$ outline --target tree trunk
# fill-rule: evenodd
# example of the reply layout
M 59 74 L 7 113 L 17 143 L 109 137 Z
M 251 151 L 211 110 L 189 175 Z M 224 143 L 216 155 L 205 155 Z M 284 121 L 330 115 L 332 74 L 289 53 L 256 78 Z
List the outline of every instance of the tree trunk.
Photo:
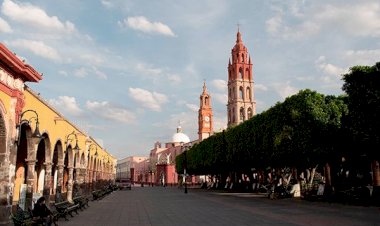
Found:
M 332 182 L 331 184 L 331 171 L 329 163 L 326 163 L 324 168 L 325 174 L 324 172 L 325 176 L 325 185 L 327 186 L 331 186 Z
M 292 167 L 292 178 L 296 179 L 297 180 L 298 180 L 298 176 L 297 169 L 296 167 Z
M 372 164 L 373 178 L 373 186 L 380 186 L 380 168 L 379 161 L 377 160 L 373 160 Z

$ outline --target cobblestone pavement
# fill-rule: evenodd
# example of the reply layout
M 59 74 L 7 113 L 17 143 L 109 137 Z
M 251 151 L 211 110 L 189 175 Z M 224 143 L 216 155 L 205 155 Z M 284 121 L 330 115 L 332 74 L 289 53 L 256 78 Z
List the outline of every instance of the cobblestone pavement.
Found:
M 182 189 L 167 187 L 133 187 L 132 190 L 116 191 L 98 201 L 91 201 L 88 208 L 66 221 L 60 218 L 59 225 L 68 225 L 113 226 L 117 225 L 130 226 L 212 226 L 216 225 L 221 226 L 226 225 L 230 226 L 267 225 L 330 225 L 336 226 L 363 225 L 380 225 L 380 209 L 376 207 L 351 206 L 338 204 L 332 204 L 291 199 L 277 200 L 270 200 L 260 195 L 250 194 L 206 192 L 198 189 L 190 189 L 187 195 Z

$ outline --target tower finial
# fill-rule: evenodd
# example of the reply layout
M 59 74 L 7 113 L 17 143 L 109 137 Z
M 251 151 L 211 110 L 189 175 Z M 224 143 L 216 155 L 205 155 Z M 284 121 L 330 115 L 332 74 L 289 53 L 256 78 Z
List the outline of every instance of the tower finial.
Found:
M 240 31 L 240 25 L 242 25 L 238 23 L 237 25 L 238 27 L 237 38 L 236 43 L 238 43 L 242 42 Z
M 181 133 L 182 132 L 181 121 L 180 119 L 178 122 L 177 133 Z
M 204 79 L 203 89 L 203 93 L 205 93 L 207 90 L 205 81 L 207 80 Z

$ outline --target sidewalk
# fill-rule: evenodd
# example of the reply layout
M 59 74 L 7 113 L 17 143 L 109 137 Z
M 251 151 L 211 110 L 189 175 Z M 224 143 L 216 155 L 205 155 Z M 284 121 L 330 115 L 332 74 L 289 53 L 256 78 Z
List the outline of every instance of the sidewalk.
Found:
M 332 225 L 336 226 L 363 225 L 380 225 L 380 212 L 378 208 L 371 208 L 336 205 L 331 205 L 324 203 L 311 203 L 300 200 L 271 200 L 254 194 L 244 193 L 226 193 L 206 192 L 196 189 L 189 189 L 187 194 L 184 194 L 184 190 L 173 187 L 132 187 L 132 190 L 116 191 L 101 200 L 89 202 L 89 207 L 68 221 L 60 220 L 59 225 L 69 225 L 114 226 L 118 225 L 133 226 L 203 226 L 217 226 L 272 225 L 294 226 L 298 225 Z

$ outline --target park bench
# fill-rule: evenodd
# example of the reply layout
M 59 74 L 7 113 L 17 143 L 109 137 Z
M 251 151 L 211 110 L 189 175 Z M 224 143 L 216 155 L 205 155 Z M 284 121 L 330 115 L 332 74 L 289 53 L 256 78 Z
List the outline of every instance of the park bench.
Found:
M 93 200 L 99 200 L 103 198 L 104 196 L 112 192 L 114 190 L 109 188 L 103 188 L 105 189 L 96 190 L 92 192 L 93 198 Z
M 92 192 L 93 198 L 93 200 L 99 200 L 103 198 L 107 193 L 107 191 L 103 189 L 98 190 Z
M 58 214 L 58 218 L 61 217 L 65 218 L 65 220 L 69 220 L 67 219 L 67 215 L 69 215 L 72 217 L 73 217 L 73 213 L 74 211 L 77 215 L 78 213 L 77 211 L 79 207 L 79 204 L 71 203 L 67 201 L 63 201 L 63 202 L 54 203 L 55 209 L 57 210 Z
M 87 197 L 83 196 L 78 196 L 73 199 L 74 203 L 79 205 L 79 209 L 83 210 L 84 209 L 89 206 L 88 201 L 89 203 L 89 199 Z
M 19 206 L 17 206 L 17 210 L 15 214 L 11 213 L 11 217 L 15 226 L 23 226 L 36 225 L 36 223 L 33 219 L 33 217 L 30 211 L 26 211 L 22 210 Z

